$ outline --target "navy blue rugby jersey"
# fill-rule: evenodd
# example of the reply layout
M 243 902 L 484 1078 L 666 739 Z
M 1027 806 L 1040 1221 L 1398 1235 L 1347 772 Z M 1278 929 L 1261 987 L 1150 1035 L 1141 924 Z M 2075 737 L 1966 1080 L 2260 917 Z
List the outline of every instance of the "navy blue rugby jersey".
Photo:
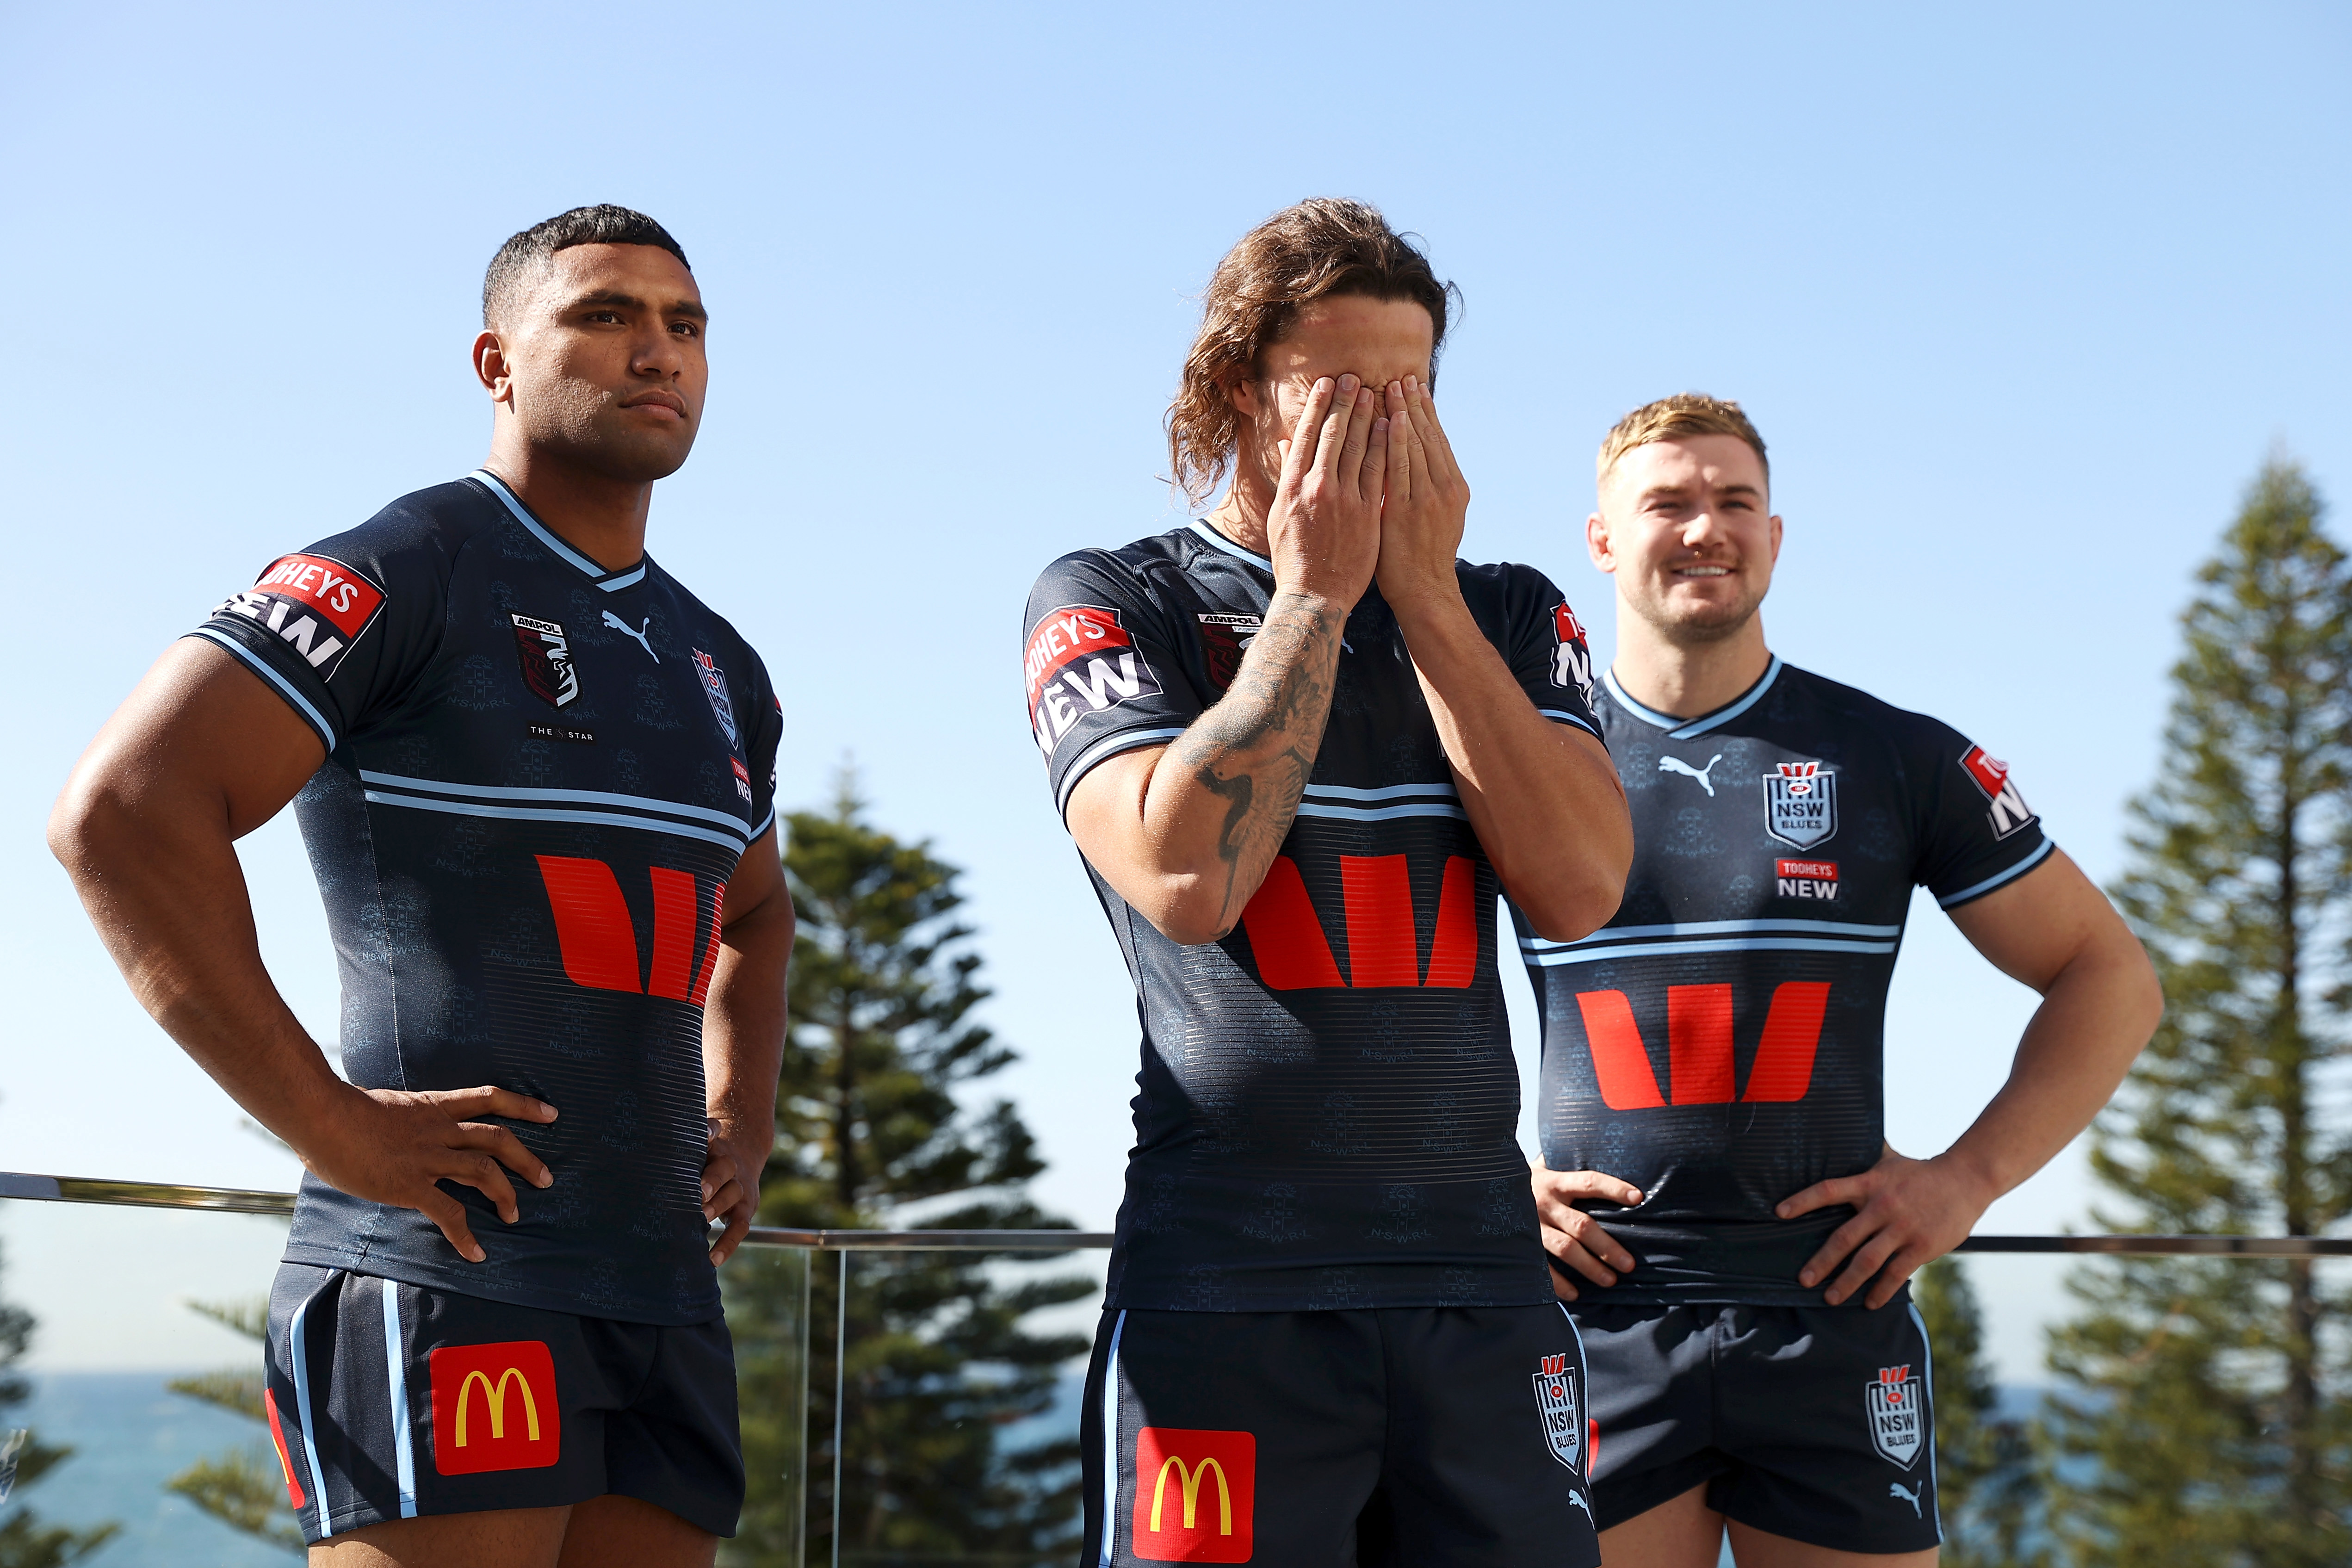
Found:
M 295 802 L 339 958 L 343 1073 L 361 1088 L 424 1090 L 497 1085 L 541 1098 L 560 1110 L 553 1124 L 510 1123 L 555 1176 L 545 1192 L 515 1178 L 520 1222 L 509 1227 L 474 1188 L 452 1185 L 488 1259 L 471 1265 L 418 1212 L 358 1200 L 305 1174 L 285 1258 L 518 1304 L 656 1324 L 705 1321 L 720 1311 L 698 1195 L 707 1142 L 701 1009 L 717 955 L 721 894 L 746 847 L 769 830 L 781 716 L 762 663 L 731 627 L 650 560 L 613 573 L 565 544 L 492 475 L 482 472 L 397 500 L 364 524 L 278 560 L 194 632 L 242 660 L 319 733 L 329 757 Z
M 1518 919 L 1520 946 L 1544 1016 L 1539 1132 L 1550 1169 L 1601 1171 L 1635 1184 L 1646 1196 L 1639 1207 L 1586 1203 L 1640 1265 L 1609 1290 L 1578 1282 L 1587 1300 L 1702 1300 L 1801 1305 L 1819 1297 L 1797 1285 L 1797 1273 L 1850 1207 L 1779 1221 L 1774 1205 L 1818 1181 L 1866 1170 L 1883 1152 L 1883 1013 L 1915 885 L 1925 885 L 1947 910 L 1990 893 L 2038 865 L 2054 849 L 2005 767 L 1951 728 L 1775 659 L 1757 684 L 1727 707 L 1686 721 L 1643 708 L 1607 675 L 1598 712 L 1631 805 L 1637 850 L 1620 910 L 1606 927 L 1576 943 L 1543 942 Z
M 1519 1096 L 1495 950 L 1496 878 L 1468 822 L 1394 616 L 1373 588 L 1349 616 L 1327 730 L 1295 821 L 1263 885 L 1229 936 L 1213 944 L 1175 944 L 1087 868 L 1134 978 L 1143 1036 L 1131 1150 L 1107 1296 L 1112 1308 L 1244 1311 L 1542 1302 L 1551 1299 L 1516 1126 Z M 1275 587 L 1270 563 L 1200 522 L 1116 550 L 1083 550 L 1048 566 L 1028 600 L 1024 672 L 1031 721 L 1059 809 L 1087 770 L 1118 752 L 1171 741 L 1225 693 Z M 1584 635 L 1557 590 L 1533 568 L 1458 564 L 1467 606 L 1541 712 L 1594 734 Z

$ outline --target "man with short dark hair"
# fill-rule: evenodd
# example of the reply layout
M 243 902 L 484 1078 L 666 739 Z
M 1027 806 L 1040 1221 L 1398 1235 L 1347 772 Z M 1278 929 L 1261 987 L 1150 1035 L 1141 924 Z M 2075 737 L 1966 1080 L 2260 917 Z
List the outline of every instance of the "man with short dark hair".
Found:
M 732 1360 L 714 1271 L 746 1233 L 772 1141 L 793 910 L 783 888 L 771 804 L 781 715 L 758 656 L 643 550 L 653 485 L 683 464 L 698 429 L 707 379 L 704 307 L 678 243 L 642 214 L 604 205 L 568 212 L 509 238 L 489 268 L 473 366 L 495 410 L 490 457 L 475 474 L 396 500 L 367 522 L 278 558 L 161 659 L 89 747 L 53 815 L 49 839 L 136 994 L 168 1033 L 308 1168 L 268 1310 L 267 1418 L 314 1564 L 709 1564 L 742 1500 Z M 319 877 L 344 983 L 340 1079 L 263 970 L 233 842 L 293 801 Z
M 1603 442 L 1588 549 L 1617 584 L 1619 644 L 1596 708 L 1632 807 L 1638 847 L 1622 907 L 1603 930 L 1563 942 L 1521 913 L 1521 946 L 1545 1016 L 1537 1193 L 1547 1239 L 1593 1369 L 1601 1546 L 1611 1568 L 1713 1568 L 1726 1537 L 1746 1568 L 1926 1567 L 1938 1543 L 1929 1347 L 1905 1281 L 2087 1126 L 2156 1027 L 2162 999 L 2147 956 L 2105 897 L 2044 835 L 2007 767 L 1946 725 L 1783 663 L 1767 648 L 1759 614 L 1781 540 L 1762 439 L 1738 405 L 1689 393 L 1637 408 Z M 1990 963 L 2043 994 L 2002 1091 L 1949 1151 L 1921 1161 L 1885 1144 L 1882 1037 L 1885 1000 L 1914 886 L 1925 886 Z
M 1027 701 L 1052 790 L 1130 966 L 1144 1031 L 1136 1135 L 1084 1411 L 1087 1565 L 1167 1562 L 1591 1568 L 1582 1354 L 1550 1291 L 1515 1132 L 1518 1093 L 1494 950 L 1496 890 L 1507 888 L 1552 937 L 1581 936 L 1613 910 L 1631 847 L 1621 794 L 1591 723 L 1581 631 L 1556 589 L 1531 568 L 1458 562 L 1469 495 L 1427 393 L 1452 299 L 1418 251 L 1362 203 L 1307 201 L 1248 234 L 1218 268 L 1169 426 L 1177 475 L 1198 498 L 1229 468 L 1232 488 L 1205 519 L 1121 549 L 1077 551 L 1042 574 L 1024 617 Z

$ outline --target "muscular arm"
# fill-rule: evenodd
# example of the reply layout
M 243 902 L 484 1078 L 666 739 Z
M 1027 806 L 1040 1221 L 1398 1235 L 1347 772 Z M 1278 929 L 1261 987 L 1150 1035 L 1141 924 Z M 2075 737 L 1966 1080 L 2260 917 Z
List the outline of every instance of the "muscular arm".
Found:
M 1319 748 L 1330 705 L 1346 618 L 1370 579 L 1379 549 L 1381 478 L 1387 425 L 1375 416 L 1376 395 L 1349 376 L 1317 382 L 1295 429 L 1267 524 L 1276 584 L 1266 615 L 1227 694 L 1171 744 L 1128 752 L 1091 768 L 1069 795 L 1067 822 L 1080 850 L 1127 902 L 1174 942 L 1190 944 L 1217 941 L 1232 929 L 1265 875 L 1290 826 Z
M 266 973 L 234 841 L 275 816 L 320 765 L 324 752 L 317 735 L 254 675 L 213 644 L 190 638 L 173 645 L 109 721 L 82 757 L 49 819 L 48 840 L 136 997 L 170 1036 L 244 1109 L 293 1148 L 310 1170 L 344 1192 L 424 1211 L 469 1260 L 482 1260 L 459 1203 L 433 1184 L 446 1178 L 480 1188 L 509 1224 L 517 1217 L 514 1194 L 499 1163 L 543 1187 L 552 1178 L 508 1130 L 460 1120 L 487 1113 L 545 1122 L 556 1111 L 523 1095 L 488 1088 L 437 1094 L 366 1093 L 338 1079 Z
M 1069 798 L 1068 823 L 1080 849 L 1129 903 L 1174 941 L 1190 944 L 1218 940 L 1230 931 L 1262 881 L 1291 825 L 1321 742 L 1333 690 L 1347 607 L 1305 594 L 1279 594 L 1246 653 L 1230 691 L 1171 744 L 1130 752 L 1095 767 Z
M 1600 742 L 1538 713 L 1463 602 L 1455 563 L 1470 495 L 1425 389 L 1415 383 L 1394 383 L 1387 391 L 1391 433 L 1387 453 L 1386 504 L 1378 581 L 1397 616 L 1471 823 L 1505 889 L 1540 935 L 1556 942 L 1580 939 L 1605 922 L 1619 906 L 1633 852 L 1632 828 L 1622 786 Z
M 772 826 L 743 856 L 725 889 L 722 945 L 705 1003 L 703 1052 L 711 1144 L 701 1184 L 705 1220 L 725 1217 L 728 1227 L 710 1250 L 713 1263 L 723 1263 L 737 1248 L 756 1215 L 761 1173 L 775 1143 L 777 1090 L 786 1027 L 786 980 L 795 926 L 794 910 L 782 876 L 775 828 Z
M 2105 896 L 2063 852 L 2053 852 L 2043 864 L 2007 886 L 1953 911 L 1955 925 L 1998 969 L 2041 993 L 2043 998 L 2022 1034 L 2007 1082 L 1962 1137 L 1940 1156 L 1915 1161 L 1888 1150 L 1879 1163 L 1859 1175 L 1816 1184 L 1779 1205 L 1784 1218 L 1842 1204 L 1859 1212 L 1832 1235 L 1799 1276 L 1809 1288 L 1845 1265 L 1824 1296 L 1834 1306 L 1876 1277 L 1866 1304 L 1883 1306 L 1918 1267 L 1958 1245 L 1990 1204 L 2040 1169 L 2089 1124 L 2116 1089 L 2162 1016 L 2162 992 L 2145 952 Z

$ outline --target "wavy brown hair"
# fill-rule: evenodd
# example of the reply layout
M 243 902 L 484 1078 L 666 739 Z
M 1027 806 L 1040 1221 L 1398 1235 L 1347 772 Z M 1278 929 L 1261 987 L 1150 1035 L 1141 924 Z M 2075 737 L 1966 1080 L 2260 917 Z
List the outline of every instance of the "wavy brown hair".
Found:
M 1379 210 L 1364 202 L 1314 197 L 1275 214 L 1246 234 L 1219 263 L 1204 292 L 1202 322 L 1184 364 L 1181 385 L 1164 421 L 1175 482 L 1196 506 L 1212 492 L 1235 456 L 1242 418 L 1232 399 L 1232 389 L 1258 374 L 1265 351 L 1285 335 L 1303 308 L 1325 298 L 1351 295 L 1422 304 L 1433 321 L 1432 377 L 1460 295 L 1454 284 L 1438 280 L 1414 237 L 1393 231 Z

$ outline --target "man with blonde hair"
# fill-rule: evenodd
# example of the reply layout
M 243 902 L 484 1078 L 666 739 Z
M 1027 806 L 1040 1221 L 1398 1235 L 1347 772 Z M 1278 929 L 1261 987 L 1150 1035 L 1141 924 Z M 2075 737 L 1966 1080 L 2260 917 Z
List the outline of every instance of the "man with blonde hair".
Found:
M 1599 507 L 1585 525 L 1591 559 L 1615 578 L 1620 637 L 1595 708 L 1634 816 L 1637 852 L 1622 906 L 1603 930 L 1563 942 L 1522 916 L 1520 943 L 1545 1016 L 1538 1200 L 1559 1283 L 1590 1356 L 1599 1432 L 1595 1498 L 1610 1568 L 1713 1568 L 1727 1533 L 1742 1568 L 1933 1563 L 1938 1541 L 1928 1346 L 1906 1282 L 1963 1238 L 1991 1201 L 2034 1173 L 2090 1122 L 2155 1026 L 2162 1002 L 2148 960 L 2107 900 L 2045 837 L 2006 766 L 1948 726 L 1783 663 L 1768 649 L 1759 615 L 1781 540 L 1763 441 L 1738 405 L 1691 393 L 1637 408 L 1610 433 L 1599 458 Z M 1896 1153 L 1883 1140 L 1883 1012 L 1913 887 L 1922 884 L 1994 965 L 2042 994 L 2004 1088 L 1950 1150 L 1924 1161 Z
M 1458 562 L 1469 495 L 1427 392 L 1452 303 L 1422 254 L 1362 203 L 1310 200 L 1267 219 L 1219 265 L 1169 427 L 1176 473 L 1197 498 L 1230 470 L 1223 503 L 1196 522 L 1121 548 L 1069 553 L 1041 575 L 1024 617 L 1027 706 L 1053 791 L 1132 972 L 1143 1030 L 1136 1132 L 1085 1407 L 1086 1564 L 1171 1562 L 1588 1568 L 1599 1560 L 1590 1522 L 1582 1353 L 1549 1285 L 1515 1131 L 1518 1098 L 1490 916 L 1500 888 L 1548 937 L 1580 937 L 1614 910 L 1631 848 L 1622 795 L 1591 721 L 1581 632 L 1556 588 L 1530 568 Z

